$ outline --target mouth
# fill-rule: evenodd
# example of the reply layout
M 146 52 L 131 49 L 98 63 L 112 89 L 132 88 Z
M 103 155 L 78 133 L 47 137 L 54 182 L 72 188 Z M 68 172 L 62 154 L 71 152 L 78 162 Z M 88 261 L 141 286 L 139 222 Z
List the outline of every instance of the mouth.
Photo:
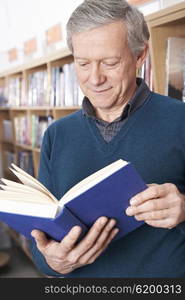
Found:
M 108 91 L 112 88 L 106 88 L 108 89 L 97 90 L 93 90 L 93 94 L 94 93 L 100 94 Z

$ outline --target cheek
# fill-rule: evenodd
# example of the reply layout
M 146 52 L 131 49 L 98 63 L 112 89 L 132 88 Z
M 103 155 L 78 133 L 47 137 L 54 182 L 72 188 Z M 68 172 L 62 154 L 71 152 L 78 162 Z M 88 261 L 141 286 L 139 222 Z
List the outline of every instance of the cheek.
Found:
M 108 76 L 108 81 L 109 81 L 113 88 L 120 89 L 121 89 L 122 85 L 124 85 L 125 78 L 124 77 L 122 72 L 118 72 L 113 75 L 109 77 Z
M 75 69 L 76 73 L 76 74 L 79 84 L 82 84 L 87 81 L 88 76 L 87 72 L 83 71 L 78 68 L 78 67 L 77 65 Z
M 113 82 L 114 86 L 116 86 L 121 88 L 122 87 L 124 88 L 128 83 L 129 81 L 130 83 L 131 79 L 135 77 L 136 71 L 135 69 L 131 67 L 129 68 L 125 66 L 124 68 L 121 68 L 115 72 L 115 73 L 112 77 L 112 84 Z
M 84 84 L 88 83 L 88 78 L 87 74 L 79 74 L 78 76 L 77 74 L 78 81 L 80 85 L 86 85 Z

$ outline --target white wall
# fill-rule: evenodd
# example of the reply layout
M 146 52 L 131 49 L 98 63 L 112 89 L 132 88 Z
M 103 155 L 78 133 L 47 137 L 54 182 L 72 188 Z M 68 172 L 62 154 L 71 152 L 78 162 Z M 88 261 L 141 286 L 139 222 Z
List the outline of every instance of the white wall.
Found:
M 161 0 L 162 9 L 163 8 L 164 8 L 168 6 L 174 5 L 181 2 L 184 2 L 184 0 Z
M 74 8 L 82 2 L 82 0 L 0 0 L 0 71 L 7 66 L 7 57 L 6 53 L 8 49 L 15 47 L 19 49 L 20 55 L 23 50 L 23 42 L 35 36 L 43 38 L 45 30 L 54 25 L 60 22 L 64 28 L 69 17 Z
M 138 7 L 144 15 L 147 15 L 155 12 L 160 10 L 161 6 L 161 0 L 152 0 L 148 2 L 147 2 L 142 5 L 141 5 Z

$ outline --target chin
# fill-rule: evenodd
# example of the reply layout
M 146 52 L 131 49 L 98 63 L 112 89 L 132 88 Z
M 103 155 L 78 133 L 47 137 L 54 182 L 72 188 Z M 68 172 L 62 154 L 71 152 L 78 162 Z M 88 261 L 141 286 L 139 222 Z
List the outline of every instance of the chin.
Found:
M 90 95 L 86 97 L 88 97 L 88 98 L 91 102 L 94 107 L 103 108 L 108 108 L 112 106 L 114 102 L 114 100 L 112 99 L 107 99 L 109 98 L 104 95 L 98 95 L 94 96 Z

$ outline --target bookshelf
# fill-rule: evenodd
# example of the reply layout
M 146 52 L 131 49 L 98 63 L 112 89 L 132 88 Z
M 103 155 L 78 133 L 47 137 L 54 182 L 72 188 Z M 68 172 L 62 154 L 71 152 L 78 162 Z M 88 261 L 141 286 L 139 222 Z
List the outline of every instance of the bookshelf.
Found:
M 6 107 L 0 106 L 0 151 L 3 167 L 3 176 L 11 179 L 11 174 L 8 170 L 8 165 L 12 158 L 17 165 L 19 158 L 19 153 L 23 151 L 31 153 L 33 161 L 34 176 L 38 177 L 38 169 L 40 153 L 40 147 L 34 144 L 33 141 L 28 143 L 17 141 L 16 134 L 16 120 L 21 120 L 21 118 L 27 120 L 37 117 L 45 117 L 52 116 L 54 120 L 61 118 L 79 109 L 81 105 L 62 105 L 54 106 L 50 104 L 50 99 L 52 91 L 52 73 L 54 68 L 62 68 L 64 65 L 72 62 L 73 58 L 69 50 L 65 49 L 32 61 L 4 72 L 0 73 L 0 96 L 3 89 L 7 93 L 7 87 L 10 82 L 14 82 L 15 77 L 21 86 L 21 92 L 16 93 L 16 99 L 8 99 L 11 103 L 11 107 Z M 185 37 L 185 1 L 176 5 L 161 10 L 145 17 L 149 27 L 151 35 L 150 44 L 150 48 L 151 60 L 154 84 L 154 91 L 163 94 L 165 90 L 165 74 L 166 52 L 166 39 L 171 36 L 180 37 Z M 45 100 L 44 105 L 27 105 L 29 95 L 28 94 L 29 78 L 35 73 L 44 71 L 46 75 L 45 89 L 46 87 L 44 98 Z M 22 247 L 25 252 L 29 255 L 26 245 L 27 245 L 25 239 L 12 232 L 11 234 L 18 242 Z M 4 130 L 4 123 L 12 124 L 12 139 L 7 139 Z M 24 105 L 18 105 L 22 99 Z M 22 127 L 24 130 L 24 125 Z
M 76 82 L 76 78 L 71 78 L 71 73 L 69 73 L 69 67 L 73 61 L 71 53 L 67 50 L 63 50 L 39 59 L 33 61 L 26 64 L 7 71 L 0 74 L 0 87 L 8 101 L 8 105 L 4 106 L 0 106 L 0 142 L 1 158 L 3 163 L 2 168 L 2 175 L 10 178 L 10 172 L 7 170 L 11 160 L 11 153 L 13 154 L 12 159 L 16 164 L 20 165 L 20 153 L 25 151 L 31 153 L 33 164 L 33 172 L 29 173 L 37 178 L 38 174 L 38 170 L 41 141 L 41 136 L 39 141 L 33 141 L 34 137 L 38 138 L 38 132 L 42 129 L 42 134 L 49 124 L 49 118 L 52 121 L 65 116 L 79 109 L 81 103 L 77 98 L 73 104 L 73 98 L 70 103 L 59 103 L 52 99 L 56 98 L 56 89 L 54 92 L 53 84 L 57 84 L 53 80 L 52 76 L 56 76 L 55 71 L 57 68 L 58 76 L 62 75 L 60 70 L 66 68 L 67 76 L 65 73 L 65 77 L 68 81 L 65 82 L 65 87 L 73 82 L 74 93 L 78 96 L 79 90 Z M 5 131 L 9 130 L 3 125 L 12 126 L 12 138 L 5 138 Z M 40 75 L 43 83 L 41 87 L 41 91 L 39 94 L 34 86 L 40 85 Z M 55 80 L 64 81 L 64 77 L 57 77 L 59 78 Z M 58 99 L 63 98 L 59 94 Z M 38 127 L 42 122 L 42 128 Z M 40 102 L 36 103 L 39 98 Z
M 165 80 L 166 58 L 166 48 L 167 46 L 166 41 L 168 37 L 185 37 L 185 1 L 180 3 L 163 9 L 158 12 L 146 16 L 146 20 L 148 24 L 150 31 L 151 36 L 150 41 L 150 45 L 151 61 L 153 73 L 154 87 L 155 92 L 165 94 Z

